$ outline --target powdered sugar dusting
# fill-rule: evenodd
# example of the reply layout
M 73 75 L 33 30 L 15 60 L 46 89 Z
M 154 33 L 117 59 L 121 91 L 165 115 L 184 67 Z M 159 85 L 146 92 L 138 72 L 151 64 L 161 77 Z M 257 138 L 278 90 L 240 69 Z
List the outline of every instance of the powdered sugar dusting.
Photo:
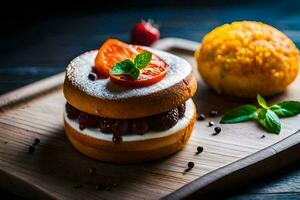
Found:
M 190 74 L 192 69 L 189 63 L 183 59 L 171 54 L 158 50 L 157 50 L 151 48 L 143 47 L 154 54 L 158 56 L 168 64 L 169 69 L 165 78 L 159 82 L 153 85 L 147 87 L 135 88 L 127 88 L 116 84 L 111 82 L 109 78 L 92 81 L 88 79 L 88 75 L 94 65 L 94 61 L 98 51 L 96 50 L 87 52 L 83 54 L 71 61 L 67 68 L 67 78 L 77 87 L 82 91 L 89 95 L 104 99 L 111 100 L 119 100 L 133 97 L 144 96 L 161 91 L 181 81 L 185 78 Z

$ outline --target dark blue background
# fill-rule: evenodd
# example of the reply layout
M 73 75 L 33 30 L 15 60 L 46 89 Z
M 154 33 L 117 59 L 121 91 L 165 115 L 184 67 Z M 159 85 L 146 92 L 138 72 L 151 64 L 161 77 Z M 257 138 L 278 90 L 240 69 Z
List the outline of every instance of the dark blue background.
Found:
M 218 1 L 194 1 L 190 0 L 180 1 L 157 1 L 143 0 L 125 1 L 111 0 L 107 2 L 86 0 L 82 2 L 75 3 L 71 1 L 41 1 L 37 3 L 26 1 L 21 3 L 11 2 L 0 8 L 1 25 L 0 56 L 0 94 L 51 75 L 64 71 L 67 64 L 71 59 L 84 52 L 91 49 L 96 49 L 109 37 L 114 37 L 128 42 L 130 30 L 135 23 L 141 19 L 153 18 L 161 25 L 161 37 L 179 37 L 194 40 L 200 42 L 205 34 L 217 26 L 228 22 L 243 20 L 253 20 L 260 21 L 274 26 L 286 33 L 299 47 L 300 43 L 300 1 L 238 1 L 234 0 L 228 1 L 224 0 Z M 246 189 L 240 191 L 227 198 L 234 199 L 300 199 L 300 162 L 284 169 L 273 176 L 260 181 Z

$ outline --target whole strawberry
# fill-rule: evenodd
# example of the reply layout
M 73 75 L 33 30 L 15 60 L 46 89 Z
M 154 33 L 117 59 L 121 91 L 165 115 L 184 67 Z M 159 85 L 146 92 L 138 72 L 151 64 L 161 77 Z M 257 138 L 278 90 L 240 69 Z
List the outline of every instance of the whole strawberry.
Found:
M 156 26 L 153 22 L 153 20 L 149 20 L 147 21 L 143 21 L 139 23 L 136 24 L 132 30 L 131 35 L 131 41 L 133 44 L 137 44 L 141 45 L 150 46 L 160 38 L 160 33 Z

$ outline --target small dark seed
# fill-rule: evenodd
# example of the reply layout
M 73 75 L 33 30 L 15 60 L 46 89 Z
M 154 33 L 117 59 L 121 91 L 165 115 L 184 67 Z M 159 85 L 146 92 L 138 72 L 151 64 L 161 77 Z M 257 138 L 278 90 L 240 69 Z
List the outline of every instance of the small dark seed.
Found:
M 221 127 L 215 127 L 214 131 L 215 129 L 215 133 L 217 133 L 217 134 L 221 132 Z
M 88 78 L 92 81 L 93 81 L 97 79 L 97 75 L 95 73 L 91 72 L 90 74 L 89 72 Z
M 212 121 L 211 120 L 208 124 L 209 127 L 214 126 L 214 122 Z
M 197 120 L 201 121 L 205 120 L 205 115 L 204 114 L 200 114 L 197 119 Z
M 83 185 L 79 183 L 80 184 L 76 184 L 75 187 L 77 189 L 84 187 L 83 186 Z
M 194 167 L 194 162 L 188 162 L 188 168 L 191 169 Z
M 203 152 L 203 147 L 199 146 L 197 148 L 197 153 L 199 153 Z
M 7 144 L 9 142 L 5 141 L 4 144 Z
M 97 190 L 102 190 L 106 188 L 104 186 L 99 184 L 100 185 L 96 185 L 95 188 Z
M 35 139 L 33 145 L 36 145 L 40 143 L 40 139 L 36 138 Z
M 81 124 L 79 124 L 79 128 L 80 130 L 84 130 L 86 128 Z
M 96 174 L 96 168 L 92 167 L 94 168 L 90 168 L 89 170 L 89 174 L 92 175 Z
M 28 149 L 30 153 L 34 153 L 35 149 L 35 147 L 33 146 L 29 146 L 29 148 Z
M 265 138 L 267 136 L 263 135 L 262 134 L 261 138 Z
M 117 134 L 113 134 L 113 136 L 112 141 L 116 144 L 120 144 L 122 141 L 122 136 L 121 136 Z
M 210 116 L 213 117 L 217 116 L 218 115 L 218 111 L 214 110 L 213 109 L 210 113 Z
M 107 185 L 107 187 L 106 185 L 104 189 L 107 191 L 111 191 L 112 189 L 112 185 Z

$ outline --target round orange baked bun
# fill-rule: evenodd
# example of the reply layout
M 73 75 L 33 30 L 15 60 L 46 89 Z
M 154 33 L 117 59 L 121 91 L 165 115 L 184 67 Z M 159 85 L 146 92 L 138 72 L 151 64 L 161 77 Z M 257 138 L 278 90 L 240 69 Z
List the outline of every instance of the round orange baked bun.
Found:
M 146 87 L 128 88 L 113 82 L 109 78 L 99 79 L 96 81 L 89 80 L 88 76 L 94 65 L 94 61 L 98 51 L 91 51 L 81 55 L 75 59 L 68 65 L 63 89 L 64 95 L 68 103 L 80 110 L 97 116 L 120 119 L 127 119 L 136 118 L 153 115 L 167 111 L 185 102 L 194 95 L 197 86 L 195 77 L 192 73 L 192 67 L 187 61 L 174 55 L 161 51 L 150 48 L 143 47 L 163 60 L 168 66 L 168 70 L 166 75 L 163 79 L 156 83 Z
M 215 90 L 219 93 L 223 93 L 239 97 L 251 98 L 256 96 L 258 93 L 264 96 L 272 95 L 284 91 L 289 84 L 294 81 L 299 71 L 299 56 L 298 51 L 294 43 L 283 33 L 271 26 L 259 22 L 243 21 L 241 22 L 235 22 L 218 27 L 206 35 L 198 49 L 195 53 L 195 58 L 198 64 L 199 71 L 204 81 Z
M 196 116 L 195 106 L 191 99 L 186 102 L 186 110 L 183 118 L 179 120 L 177 124 L 171 128 L 160 132 L 148 132 L 143 135 L 123 135 L 123 141 L 119 144 L 115 144 L 112 140 L 113 134 L 101 133 L 100 134 L 99 129 L 88 129 L 80 130 L 76 121 L 68 118 L 65 111 L 64 116 L 64 121 L 65 131 L 72 145 L 80 152 L 95 159 L 105 161 L 116 163 L 136 163 L 155 160 L 172 154 L 182 149 L 187 142 L 192 132 Z

